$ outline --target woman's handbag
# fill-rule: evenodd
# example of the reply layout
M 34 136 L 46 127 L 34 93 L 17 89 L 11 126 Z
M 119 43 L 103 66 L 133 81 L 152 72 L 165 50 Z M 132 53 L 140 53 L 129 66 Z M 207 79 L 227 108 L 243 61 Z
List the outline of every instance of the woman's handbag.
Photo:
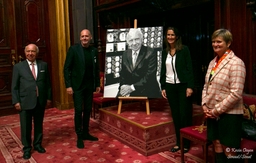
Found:
M 248 139 L 256 141 L 256 122 L 254 117 L 250 108 L 247 104 L 244 104 L 245 108 L 249 110 L 250 115 L 250 119 L 245 119 L 244 117 L 242 124 L 242 137 Z

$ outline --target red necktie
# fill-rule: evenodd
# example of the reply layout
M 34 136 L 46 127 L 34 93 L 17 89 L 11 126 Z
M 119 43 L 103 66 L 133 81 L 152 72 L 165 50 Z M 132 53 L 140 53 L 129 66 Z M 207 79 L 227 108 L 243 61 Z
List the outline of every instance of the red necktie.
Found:
M 36 79 L 36 75 L 35 70 L 34 63 L 31 63 L 32 67 L 32 73 L 35 79 Z
M 36 75 L 35 70 L 34 63 L 31 63 L 32 67 L 32 70 L 31 70 L 34 77 L 34 79 L 36 79 Z M 36 89 L 37 97 L 39 93 L 38 92 L 38 87 L 36 85 Z

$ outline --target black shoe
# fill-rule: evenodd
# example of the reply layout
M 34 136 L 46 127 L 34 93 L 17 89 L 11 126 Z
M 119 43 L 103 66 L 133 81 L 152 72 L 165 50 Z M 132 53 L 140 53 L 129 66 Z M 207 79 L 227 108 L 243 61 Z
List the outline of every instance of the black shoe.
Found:
M 175 152 L 176 152 L 180 150 L 180 147 L 178 146 L 174 146 L 173 149 L 172 147 L 170 151 L 174 153 Z
M 34 146 L 34 150 L 40 153 L 45 153 L 47 151 L 40 145 L 35 147 Z
M 77 148 L 81 149 L 84 148 L 84 143 L 82 139 L 77 139 Z
M 89 134 L 87 134 L 83 136 L 83 140 L 97 141 L 98 141 L 98 138 L 93 136 Z
M 30 151 L 26 151 L 25 153 L 24 151 L 23 158 L 26 159 L 30 159 L 31 156 L 31 152 Z

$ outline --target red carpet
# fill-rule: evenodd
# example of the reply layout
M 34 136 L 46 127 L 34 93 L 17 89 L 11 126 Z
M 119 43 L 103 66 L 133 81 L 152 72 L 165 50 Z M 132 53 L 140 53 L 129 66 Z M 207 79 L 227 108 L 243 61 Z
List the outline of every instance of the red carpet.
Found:
M 121 143 L 107 134 L 99 130 L 98 121 L 93 119 L 91 122 L 91 134 L 98 137 L 100 141 L 96 142 L 84 141 L 85 147 L 84 149 L 80 149 L 76 148 L 76 136 L 74 131 L 73 116 L 73 109 L 64 111 L 61 111 L 55 108 L 46 110 L 44 122 L 44 134 L 43 145 L 46 149 L 46 154 L 40 154 L 37 152 L 32 151 L 32 155 L 31 159 L 25 161 L 22 157 L 23 154 L 21 150 L 22 147 L 20 139 L 20 134 L 19 119 L 18 115 L 4 116 L 0 118 L 0 163 L 19 163 L 17 162 L 26 163 L 53 163 L 57 162 L 68 163 L 77 163 L 81 162 L 92 163 L 158 163 L 169 163 L 180 162 L 180 153 L 163 152 L 149 156 L 145 156 L 135 151 L 129 147 Z M 185 154 L 186 159 L 186 163 L 200 163 L 204 161 L 201 158 L 202 148 L 196 145 L 193 145 L 189 153 Z
M 159 153 L 159 152 L 166 151 L 172 147 L 176 144 L 175 130 L 169 105 L 166 99 L 152 99 L 149 101 L 150 105 L 150 115 L 147 115 L 145 109 L 145 103 L 137 102 L 129 103 L 122 105 L 122 110 L 121 114 L 117 114 L 117 106 L 108 107 L 99 110 L 99 126 L 104 132 L 109 134 L 121 142 L 127 145 L 133 149 L 146 156 Z M 202 125 L 203 112 L 201 107 L 194 107 L 193 120 L 195 125 Z

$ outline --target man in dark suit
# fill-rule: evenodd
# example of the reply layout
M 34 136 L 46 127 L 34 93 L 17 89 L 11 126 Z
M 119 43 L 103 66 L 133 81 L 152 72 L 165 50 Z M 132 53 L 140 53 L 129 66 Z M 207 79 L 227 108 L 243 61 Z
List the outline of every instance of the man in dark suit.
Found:
M 74 104 L 75 112 L 74 118 L 75 124 L 75 131 L 77 135 L 77 148 L 84 148 L 83 140 L 87 140 L 96 141 L 99 139 L 89 134 L 89 128 L 90 116 L 92 108 L 93 93 L 96 88 L 96 92 L 100 92 L 100 79 L 98 59 L 98 53 L 95 47 L 90 46 L 90 42 L 92 38 L 91 32 L 87 29 L 83 29 L 80 34 L 80 43 L 75 45 L 71 46 L 68 50 L 64 67 L 64 74 L 66 89 L 68 94 L 73 95 Z
M 32 128 L 32 118 L 34 122 L 34 136 L 33 145 L 34 149 L 40 153 L 46 153 L 45 149 L 42 147 L 43 129 L 43 122 L 45 107 L 49 107 L 51 103 L 51 91 L 50 76 L 47 63 L 36 59 L 37 55 L 39 51 L 38 47 L 34 44 L 30 44 L 25 47 L 24 53 L 25 51 L 26 60 L 14 65 L 13 69 L 12 86 L 12 102 L 15 107 L 19 112 L 20 117 L 21 135 L 22 142 L 23 146 L 23 158 L 28 160 L 31 156 L 32 144 L 31 134 Z
M 135 29 L 131 28 L 126 37 L 126 40 L 129 47 L 122 55 L 122 67 L 120 73 L 120 82 L 118 96 L 145 96 L 151 98 L 156 98 L 161 97 L 160 87 L 156 78 L 157 64 L 157 55 L 154 49 L 142 45 L 143 39 L 143 35 L 140 29 Z

